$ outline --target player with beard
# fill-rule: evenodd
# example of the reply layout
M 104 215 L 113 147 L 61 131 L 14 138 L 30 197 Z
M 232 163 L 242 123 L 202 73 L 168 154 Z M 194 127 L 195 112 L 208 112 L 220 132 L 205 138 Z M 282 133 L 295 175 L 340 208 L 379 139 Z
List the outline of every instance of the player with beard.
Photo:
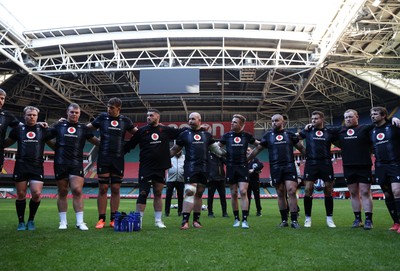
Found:
M 376 126 L 371 132 L 370 135 L 373 147 L 373 151 L 375 156 L 375 177 L 376 181 L 381 187 L 385 195 L 385 203 L 394 223 L 390 230 L 400 232 L 400 225 L 399 221 L 400 213 L 400 128 L 393 125 L 388 121 L 388 113 L 385 107 L 374 107 L 370 109 L 371 119 Z
M 355 218 L 351 228 L 363 227 L 363 221 L 361 215 L 361 208 L 363 208 L 365 212 L 365 220 L 364 229 L 373 229 L 372 214 L 373 206 L 371 192 L 372 176 L 371 165 L 372 167 L 371 156 L 371 148 L 369 132 L 376 126 L 374 124 L 368 125 L 359 125 L 358 121 L 359 117 L 358 112 L 352 109 L 347 109 L 344 114 L 344 126 L 338 130 L 338 141 L 337 145 L 341 148 L 343 164 L 344 177 L 351 196 L 351 203 Z
M 359 116 L 357 110 L 349 109 L 344 112 L 344 126 L 332 129 L 336 135 L 337 139 L 334 143 L 341 148 L 344 177 L 351 196 L 351 203 L 355 218 L 351 228 L 363 227 L 363 221 L 361 215 L 361 208 L 363 208 L 365 213 L 365 218 L 364 229 L 368 230 L 373 228 L 372 216 L 373 212 L 373 205 L 371 191 L 371 185 L 373 181 L 371 167 L 371 151 L 370 132 L 375 126 L 375 124 L 363 125 L 359 125 Z M 392 119 L 393 124 L 400 124 L 397 118 Z
M 300 132 L 300 137 L 306 140 L 306 160 L 304 172 L 305 193 L 304 200 L 305 218 L 304 227 L 311 227 L 311 218 L 313 198 L 314 184 L 316 180 L 321 179 L 325 182 L 324 193 L 325 200 L 326 220 L 327 226 L 334 229 L 336 226 L 333 220 L 333 197 L 332 197 L 334 178 L 333 168 L 331 158 L 331 145 L 335 139 L 333 131 L 325 127 L 324 126 L 324 113 L 320 111 L 313 111 L 311 117 L 312 129 L 305 129 Z
M 242 229 L 249 229 L 248 221 L 247 220 L 249 211 L 249 205 L 247 193 L 248 187 L 248 179 L 249 171 L 248 173 L 247 150 L 249 144 L 253 144 L 258 145 L 259 142 L 250 134 L 244 131 L 246 119 L 244 116 L 238 114 L 234 114 L 231 123 L 231 131 L 222 135 L 219 145 L 221 147 L 225 146 L 226 152 L 226 164 L 227 168 L 226 179 L 231 191 L 231 201 L 234 217 L 234 222 L 233 227 L 240 227 L 238 192 L 241 194 L 240 202 L 242 213 Z
M 155 226 L 159 228 L 166 228 L 166 227 L 162 220 L 162 191 L 164 187 L 166 170 L 171 167 L 170 151 L 169 146 L 170 141 L 176 139 L 181 132 L 188 128 L 178 129 L 160 124 L 160 112 L 156 109 L 148 109 L 147 114 L 147 125 L 139 128 L 130 140 L 125 147 L 125 151 L 129 151 L 139 144 L 140 150 L 139 183 L 139 195 L 136 206 L 136 211 L 140 213 L 142 218 L 145 210 L 147 198 L 150 192 L 151 186 L 153 187 L 154 200 L 153 203 L 155 218 Z
M 278 201 L 278 205 L 281 216 L 281 220 L 280 227 L 288 227 L 288 214 L 287 210 L 289 205 L 290 216 L 291 220 L 291 227 L 297 229 L 301 228 L 297 221 L 298 215 L 298 209 L 296 191 L 298 186 L 297 175 L 293 151 L 294 147 L 298 149 L 301 153 L 305 155 L 305 150 L 298 137 L 295 133 L 284 129 L 285 121 L 283 115 L 277 114 L 272 116 L 272 130 L 265 133 L 260 143 L 251 153 L 248 157 L 249 160 L 253 159 L 261 151 L 266 148 L 268 149 L 269 156 L 271 180 L 277 191 Z
M 195 228 L 202 228 L 200 221 L 200 217 L 202 206 L 202 196 L 206 186 L 208 177 L 208 148 L 215 142 L 211 134 L 203 129 L 201 129 L 201 114 L 194 112 L 189 115 L 189 121 L 188 121 L 190 128 L 181 133 L 178 137 L 175 144 L 171 149 L 170 153 L 171 157 L 184 148 L 185 148 L 185 162 L 184 166 L 185 186 L 185 193 L 183 205 L 181 230 L 185 230 L 189 229 L 189 221 L 191 212 L 193 211 L 193 221 L 192 226 Z

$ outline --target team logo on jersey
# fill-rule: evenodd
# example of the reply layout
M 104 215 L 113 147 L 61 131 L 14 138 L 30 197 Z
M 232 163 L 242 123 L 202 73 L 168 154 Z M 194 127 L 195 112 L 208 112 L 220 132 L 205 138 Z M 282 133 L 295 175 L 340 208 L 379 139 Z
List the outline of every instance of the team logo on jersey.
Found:
M 151 136 L 152 140 L 158 140 L 159 139 L 159 135 L 157 133 L 153 133 Z
M 321 131 L 316 131 L 315 135 L 318 137 L 322 137 L 323 136 L 323 132 Z
M 349 136 L 353 136 L 355 133 L 356 132 L 352 129 L 348 129 L 347 131 L 347 135 Z
M 77 130 L 73 127 L 69 127 L 67 130 L 69 134 L 74 134 L 76 131 Z
M 385 134 L 383 133 L 379 133 L 380 134 L 377 134 L 376 138 L 378 139 L 376 140 L 380 140 L 379 141 L 384 139 L 385 138 Z
M 277 141 L 282 141 L 283 140 L 283 136 L 281 135 L 277 135 L 276 138 Z
M 36 137 L 36 136 L 35 132 L 30 131 L 30 132 L 27 133 L 26 136 L 28 139 L 32 139 Z
M 235 137 L 233 141 L 237 144 L 241 142 L 241 138 L 239 137 Z
M 117 120 L 113 120 L 112 122 L 111 120 L 111 126 L 113 127 L 117 127 L 119 124 Z
M 194 140 L 198 141 L 201 140 L 201 136 L 197 134 L 194 135 Z

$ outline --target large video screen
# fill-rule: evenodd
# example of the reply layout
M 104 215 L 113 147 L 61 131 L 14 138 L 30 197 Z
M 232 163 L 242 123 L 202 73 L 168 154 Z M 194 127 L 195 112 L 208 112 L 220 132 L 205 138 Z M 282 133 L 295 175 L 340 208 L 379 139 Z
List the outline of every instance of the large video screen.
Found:
M 200 74 L 200 69 L 190 68 L 186 69 L 180 68 L 166 68 L 164 69 L 146 69 L 140 71 L 139 90 L 139 95 L 154 94 L 199 94 Z

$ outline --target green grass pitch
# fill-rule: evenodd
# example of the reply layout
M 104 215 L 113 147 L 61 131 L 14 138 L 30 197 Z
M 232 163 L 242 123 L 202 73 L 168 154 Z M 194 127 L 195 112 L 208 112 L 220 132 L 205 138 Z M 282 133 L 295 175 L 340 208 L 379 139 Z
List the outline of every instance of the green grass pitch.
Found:
M 354 219 L 349 200 L 335 200 L 334 218 L 337 228 L 333 229 L 327 227 L 325 221 L 324 200 L 314 199 L 312 228 L 302 228 L 298 230 L 290 228 L 277 228 L 280 220 L 276 199 L 262 199 L 263 216 L 256 217 L 253 205 L 249 219 L 250 229 L 232 228 L 233 221 L 229 199 L 228 202 L 230 219 L 222 217 L 218 198 L 214 203 L 215 218 L 209 218 L 206 211 L 202 212 L 201 221 L 204 227 L 200 229 L 191 228 L 185 232 L 179 229 L 181 218 L 177 216 L 176 208 L 171 210 L 171 216 L 163 218 L 168 229 L 155 229 L 152 201 L 148 201 L 142 231 L 130 233 L 114 232 L 110 227 L 100 230 L 94 228 L 97 218 L 96 200 L 92 199 L 85 200 L 85 220 L 88 224 L 90 231 L 84 232 L 75 229 L 75 217 L 70 201 L 68 215 L 69 229 L 62 231 L 58 229 L 58 214 L 55 199 L 43 199 L 36 218 L 37 231 L 16 232 L 17 220 L 15 209 L 15 201 L 11 199 L 0 199 L 0 262 L 1 270 L 169 270 L 352 270 L 393 270 L 398 269 L 400 234 L 388 231 L 392 223 L 383 201 L 374 201 L 374 229 L 370 231 L 349 228 Z M 120 211 L 134 211 L 135 200 L 121 200 Z M 300 224 L 303 224 L 304 214 L 301 210 Z M 303 200 L 299 200 L 302 209 Z

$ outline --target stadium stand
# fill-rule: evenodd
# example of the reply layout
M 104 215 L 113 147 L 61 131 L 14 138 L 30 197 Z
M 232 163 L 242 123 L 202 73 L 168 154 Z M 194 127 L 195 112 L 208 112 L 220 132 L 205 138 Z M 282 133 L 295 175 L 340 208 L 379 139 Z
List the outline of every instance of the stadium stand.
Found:
M 11 196 L 14 191 L 14 189 L 12 188 L 0 188 L 0 198 L 8 198 L 10 193 Z
M 2 174 L 10 176 L 12 176 L 13 172 L 14 164 L 15 164 L 15 160 L 12 160 L 8 158 L 5 158 L 3 167 Z

